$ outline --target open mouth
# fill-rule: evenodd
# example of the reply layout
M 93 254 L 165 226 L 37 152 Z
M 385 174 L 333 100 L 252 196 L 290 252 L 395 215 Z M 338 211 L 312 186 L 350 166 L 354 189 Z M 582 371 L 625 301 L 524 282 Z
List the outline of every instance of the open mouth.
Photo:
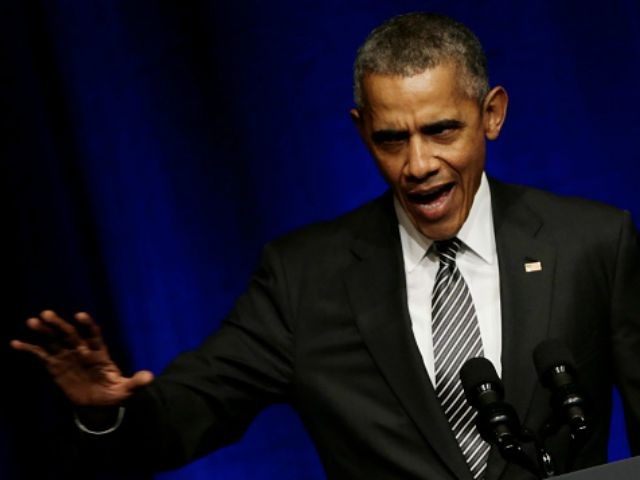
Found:
M 406 197 L 411 203 L 423 206 L 436 206 L 442 203 L 448 196 L 455 185 L 454 181 L 439 186 L 422 191 L 416 191 L 407 193 Z

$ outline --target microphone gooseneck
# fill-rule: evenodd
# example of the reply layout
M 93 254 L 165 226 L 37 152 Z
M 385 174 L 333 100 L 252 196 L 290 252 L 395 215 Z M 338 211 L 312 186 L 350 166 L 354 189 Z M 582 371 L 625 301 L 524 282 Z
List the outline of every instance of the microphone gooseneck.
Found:
M 543 386 L 551 391 L 551 403 L 558 422 L 567 424 L 570 429 L 571 435 L 574 440 L 583 440 L 589 432 L 586 397 L 578 385 L 575 364 L 572 354 L 566 346 L 558 340 L 550 339 L 539 344 L 533 352 L 534 363 L 540 380 Z

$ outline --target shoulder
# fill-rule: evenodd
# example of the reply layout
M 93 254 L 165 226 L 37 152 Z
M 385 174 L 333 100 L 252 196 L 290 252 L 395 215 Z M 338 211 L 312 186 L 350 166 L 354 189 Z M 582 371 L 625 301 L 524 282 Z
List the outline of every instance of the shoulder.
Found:
M 628 216 L 628 212 L 600 202 L 579 197 L 561 195 L 537 188 L 527 186 L 505 183 L 494 179 L 490 180 L 492 200 L 505 204 L 507 208 L 516 205 L 524 206 L 541 216 L 545 220 L 552 221 L 557 218 L 562 219 L 562 223 L 570 225 L 578 223 L 582 224 L 602 221 L 607 222 L 619 222 L 622 217 Z
M 628 212 L 597 201 L 571 196 L 565 196 L 536 188 L 519 185 L 508 184 L 491 179 L 492 200 L 494 204 L 494 211 L 499 211 L 498 215 L 510 216 L 509 212 L 517 209 L 522 217 L 522 211 L 539 219 L 545 230 L 561 241 L 570 237 L 579 242 L 610 241 L 617 239 L 624 228 L 628 228 L 632 223 Z
M 295 230 L 270 242 L 264 249 L 285 258 L 291 263 L 306 263 L 306 259 L 329 259 L 334 263 L 349 252 L 349 247 L 365 232 L 379 232 L 381 238 L 389 238 L 397 228 L 397 222 L 393 206 L 392 196 L 389 191 L 358 207 L 331 220 L 315 223 Z

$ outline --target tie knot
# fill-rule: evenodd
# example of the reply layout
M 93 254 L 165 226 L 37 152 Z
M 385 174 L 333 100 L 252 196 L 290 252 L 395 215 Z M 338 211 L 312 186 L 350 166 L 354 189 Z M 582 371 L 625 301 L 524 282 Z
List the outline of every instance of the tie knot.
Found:
M 445 264 L 447 266 L 451 267 L 455 265 L 456 256 L 461 247 L 462 243 L 457 237 L 446 240 L 438 241 L 434 242 L 434 247 L 439 257 L 441 263 Z

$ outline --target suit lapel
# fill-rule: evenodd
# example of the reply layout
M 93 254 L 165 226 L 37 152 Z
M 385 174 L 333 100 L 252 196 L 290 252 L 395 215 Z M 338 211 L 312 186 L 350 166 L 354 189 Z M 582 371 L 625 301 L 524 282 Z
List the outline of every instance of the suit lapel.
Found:
M 360 259 L 346 273 L 345 280 L 350 302 L 364 341 L 382 374 L 397 396 L 400 402 L 419 430 L 442 461 L 455 477 L 461 479 L 471 479 L 469 470 L 449 426 L 430 382 L 412 332 L 406 299 L 406 285 L 398 230 L 391 195 L 376 203 L 379 207 L 361 227 L 353 246 L 353 253 Z
M 555 249 L 544 233 L 543 223 L 539 216 L 522 201 L 525 190 L 491 181 L 492 200 L 499 266 L 502 319 L 502 377 L 505 386 L 506 400 L 514 406 L 521 421 L 525 424 L 537 379 L 532 358 L 532 352 L 536 345 L 546 338 L 549 326 L 555 257 Z M 505 462 L 493 451 L 489 462 L 486 479 L 496 479 L 504 472 Z M 529 272 L 525 264 L 529 264 Z

